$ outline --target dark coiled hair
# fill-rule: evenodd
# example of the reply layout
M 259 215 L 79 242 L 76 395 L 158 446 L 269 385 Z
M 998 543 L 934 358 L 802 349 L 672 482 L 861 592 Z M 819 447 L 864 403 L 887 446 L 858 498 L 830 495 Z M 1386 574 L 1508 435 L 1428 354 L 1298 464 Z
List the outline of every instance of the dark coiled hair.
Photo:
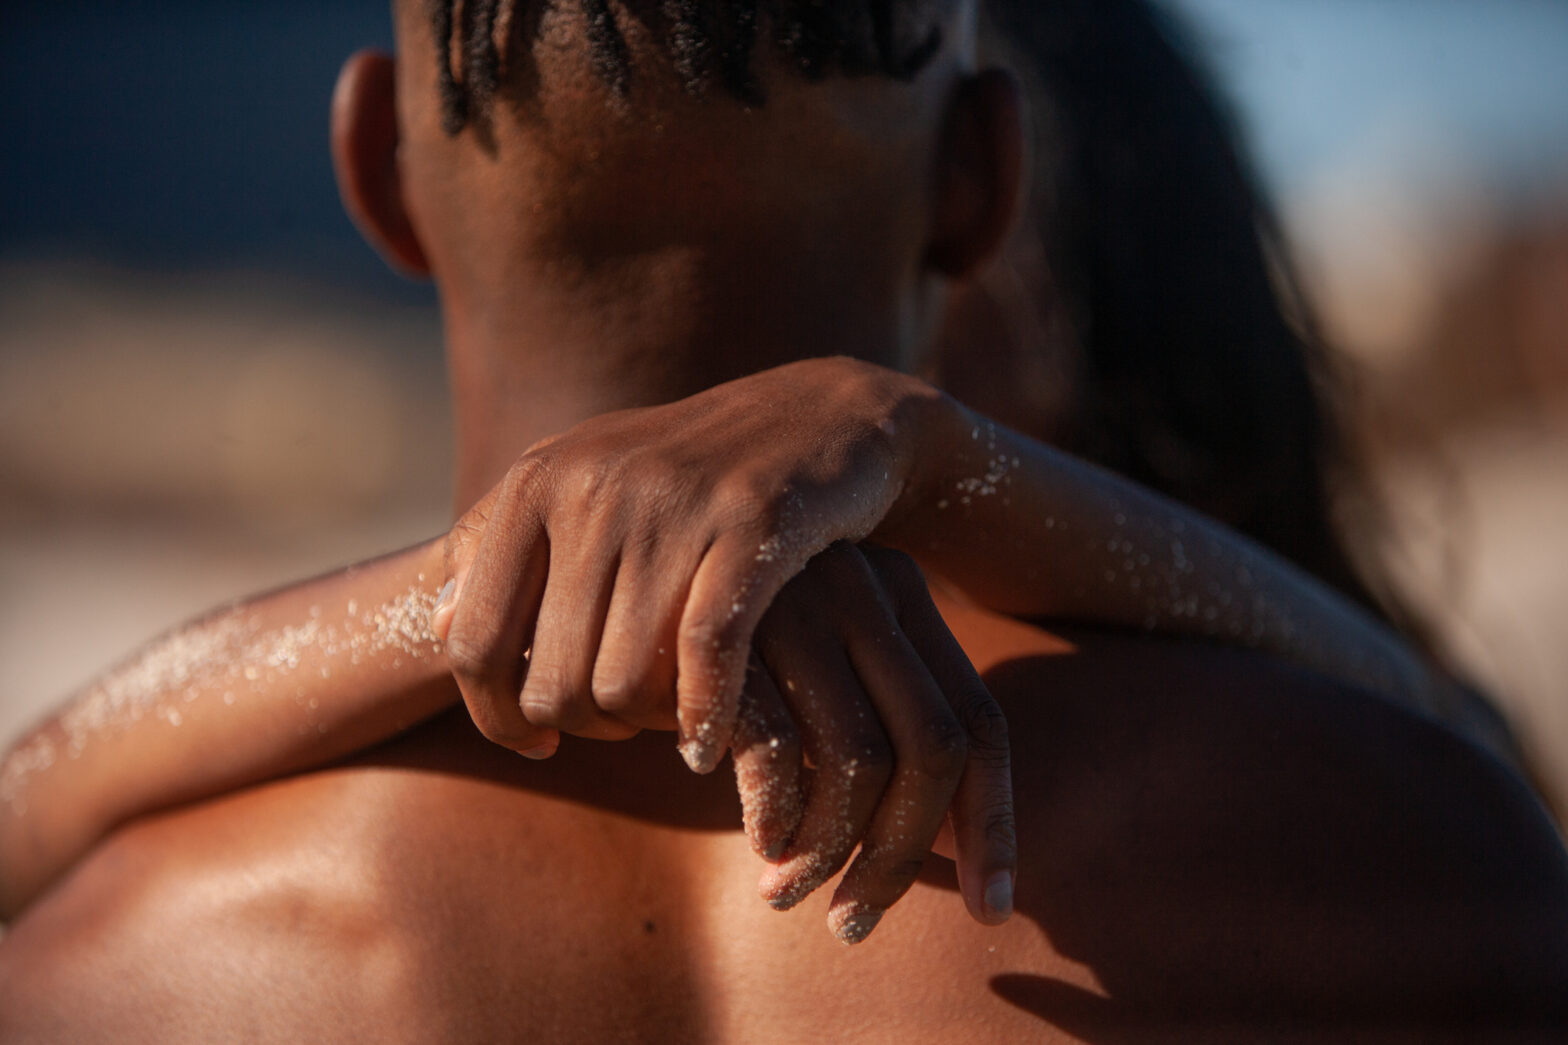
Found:
M 765 100 L 752 68 L 760 32 L 765 25 L 773 48 L 808 80 L 833 75 L 881 75 L 903 80 L 914 78 L 940 48 L 942 35 L 929 16 L 940 0 L 629 0 L 620 5 L 621 17 L 638 20 L 654 34 L 688 92 L 700 94 L 717 85 L 744 103 L 758 106 Z M 585 18 L 590 59 L 597 74 L 619 96 L 629 93 L 635 71 L 616 11 L 607 0 L 425 0 L 434 39 L 449 45 L 440 51 L 438 72 L 445 130 L 454 135 L 488 106 L 499 84 L 502 54 L 522 54 L 527 49 L 515 47 L 520 35 L 536 31 L 546 9 L 574 2 Z M 456 70 L 451 59 L 454 48 L 459 58 Z

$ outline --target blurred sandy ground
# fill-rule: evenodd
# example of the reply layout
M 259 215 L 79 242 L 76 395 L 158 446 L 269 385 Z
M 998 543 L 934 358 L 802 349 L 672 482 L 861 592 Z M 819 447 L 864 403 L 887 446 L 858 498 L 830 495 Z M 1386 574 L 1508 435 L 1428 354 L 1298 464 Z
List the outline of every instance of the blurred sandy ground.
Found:
M 225 599 L 435 535 L 448 520 L 449 420 L 434 313 L 339 297 L 312 287 L 243 274 L 175 278 L 78 267 L 14 265 L 0 269 L 0 743 L 146 637 Z M 1562 195 L 1499 208 L 1459 178 L 1419 194 L 1362 166 L 1324 175 L 1285 208 L 1330 335 L 1357 360 L 1363 377 L 1358 418 L 1397 523 L 1386 552 L 1465 667 L 1500 697 L 1562 809 L 1568 806 L 1568 174 Z
M 0 267 L 0 745 L 48 707 L 153 634 L 224 600 L 435 536 L 449 524 L 449 422 L 438 322 L 434 312 L 355 300 L 255 275 L 161 277 L 79 267 Z

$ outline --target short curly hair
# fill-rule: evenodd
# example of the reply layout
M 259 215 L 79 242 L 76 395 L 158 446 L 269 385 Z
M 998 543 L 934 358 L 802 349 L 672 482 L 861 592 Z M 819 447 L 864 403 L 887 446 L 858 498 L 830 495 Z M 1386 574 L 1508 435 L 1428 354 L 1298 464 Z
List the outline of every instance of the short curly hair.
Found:
M 476 113 L 485 112 L 502 81 L 502 52 L 538 30 L 543 13 L 566 2 L 576 3 L 585 17 L 591 60 L 597 74 L 620 97 L 630 93 L 634 72 L 621 21 L 632 18 L 647 27 L 669 57 L 687 92 L 701 95 L 717 84 L 745 105 L 759 106 L 766 100 L 753 72 L 753 57 L 763 32 L 786 63 L 811 81 L 834 75 L 879 75 L 901 80 L 914 79 L 940 49 L 943 37 L 931 14 L 944 0 L 622 0 L 612 6 L 611 0 L 425 0 L 430 27 L 438 46 L 438 70 L 444 130 L 458 134 Z

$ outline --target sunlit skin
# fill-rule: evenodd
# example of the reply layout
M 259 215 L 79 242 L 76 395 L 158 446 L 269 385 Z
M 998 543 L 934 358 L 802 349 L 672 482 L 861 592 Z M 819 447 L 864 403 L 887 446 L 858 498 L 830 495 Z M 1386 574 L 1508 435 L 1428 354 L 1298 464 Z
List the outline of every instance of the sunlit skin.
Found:
M 741 832 L 732 781 L 689 773 L 662 732 L 610 744 L 557 738 L 557 730 L 623 735 L 723 706 L 730 683 L 645 700 L 658 686 L 605 686 L 605 652 L 572 648 L 604 548 L 630 547 L 611 525 L 654 494 L 517 499 L 521 478 L 544 471 L 556 496 L 611 444 L 667 447 L 702 414 L 701 389 L 813 354 L 905 365 L 937 331 L 949 286 L 1000 246 L 1011 205 L 995 168 L 1006 90 L 970 72 L 961 32 L 917 84 L 772 81 L 764 110 L 686 99 L 652 81 L 617 110 L 568 37 L 541 50 L 539 93 L 496 109 L 487 140 L 439 132 L 425 30 L 412 3 L 399 13 L 400 64 L 360 55 L 340 88 L 334 146 L 351 209 L 387 254 L 441 287 L 459 424 L 458 501 L 466 526 L 354 578 L 369 606 L 455 570 L 459 582 L 433 626 L 466 652 L 455 663 L 466 704 L 341 766 L 140 821 L 117 833 L 15 926 L 0 952 L 0 1017 L 69 1037 L 201 1041 L 247 1034 L 279 1040 L 509 1040 L 521 1035 L 578 1040 L 1003 1040 L 1148 1034 L 1212 1041 L 1216 1027 L 1337 1036 L 1359 1021 L 1439 1025 L 1462 1017 L 1539 1012 L 1563 985 L 1565 892 L 1563 852 L 1525 789 L 1496 761 L 1409 710 L 1257 654 L 1150 639 L 1040 630 L 938 595 L 952 644 L 906 559 L 838 544 L 775 598 L 721 584 L 722 603 L 751 615 L 777 696 L 823 667 L 796 654 L 822 632 L 851 650 L 895 623 L 915 649 L 891 668 L 926 671 L 927 710 L 974 690 L 972 661 L 1009 720 L 1018 808 L 1017 915 L 997 928 L 985 910 L 986 856 L 960 886 L 952 864 L 933 860 L 868 942 L 846 949 L 820 925 L 847 897 L 821 890 L 804 904 L 816 917 L 780 916 L 755 899 L 755 846 Z M 907 512 L 892 478 L 877 508 L 825 500 L 800 520 L 799 560 L 842 537 L 876 535 L 995 609 L 1044 614 L 1072 597 L 1006 567 L 988 533 L 1028 546 L 1075 509 L 1016 505 L 1035 524 L 990 525 L 1001 496 L 920 497 Z M 983 480 L 996 451 L 951 408 L 864 364 L 829 360 L 768 374 L 768 400 L 847 387 L 863 420 L 885 401 L 929 439 L 884 447 L 888 472 Z M 531 546 L 518 533 L 543 514 L 551 535 L 581 533 L 585 568 L 571 573 L 554 554 L 539 602 L 529 677 L 495 679 L 496 648 L 526 640 L 515 613 L 474 610 L 523 587 Z M 659 592 L 622 625 L 613 601 L 589 624 L 628 632 L 621 674 L 666 679 L 681 647 L 646 637 L 669 623 Z M 454 701 L 450 679 L 434 656 L 379 708 L 414 720 Z M 293 700 L 258 716 L 257 745 L 287 749 Z M 335 755 L 354 753 L 372 733 L 348 713 L 325 736 Z M 802 732 L 837 738 L 849 724 L 790 703 Z M 951 442 L 981 456 L 912 470 L 911 457 Z M 677 535 L 726 501 L 674 500 Z M 327 597 L 321 588 L 270 603 L 283 621 Z M 527 762 L 475 732 L 473 721 L 512 748 L 560 747 L 548 761 Z M 755 569 L 768 534 L 749 533 L 737 559 Z M 736 435 L 727 450 L 754 463 L 766 442 Z M 579 421 L 678 399 L 680 410 Z M 516 632 L 463 641 L 482 620 Z M 923 776 L 955 792 L 951 765 Z M 520 462 L 540 437 L 570 435 Z M 834 444 L 831 427 L 792 434 Z M 886 730 L 902 727 L 871 693 Z M 947 810 L 922 793 L 922 817 Z

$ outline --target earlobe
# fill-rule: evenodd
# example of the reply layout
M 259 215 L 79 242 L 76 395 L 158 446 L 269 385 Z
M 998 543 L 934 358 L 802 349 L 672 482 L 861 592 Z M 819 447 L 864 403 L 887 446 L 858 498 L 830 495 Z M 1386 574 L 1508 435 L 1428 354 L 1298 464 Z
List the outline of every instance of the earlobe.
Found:
M 411 276 L 429 276 L 429 265 L 405 205 L 397 158 L 399 137 L 396 108 L 396 69 L 394 59 L 382 52 L 367 49 L 350 56 L 340 73 L 331 108 L 331 152 L 340 194 L 346 210 L 363 235 L 393 267 Z
M 954 281 L 967 278 L 1004 248 L 1022 202 L 1026 170 L 1021 89 L 1014 75 L 1002 69 L 988 69 L 965 80 L 954 93 L 942 138 L 927 262 L 929 268 Z

